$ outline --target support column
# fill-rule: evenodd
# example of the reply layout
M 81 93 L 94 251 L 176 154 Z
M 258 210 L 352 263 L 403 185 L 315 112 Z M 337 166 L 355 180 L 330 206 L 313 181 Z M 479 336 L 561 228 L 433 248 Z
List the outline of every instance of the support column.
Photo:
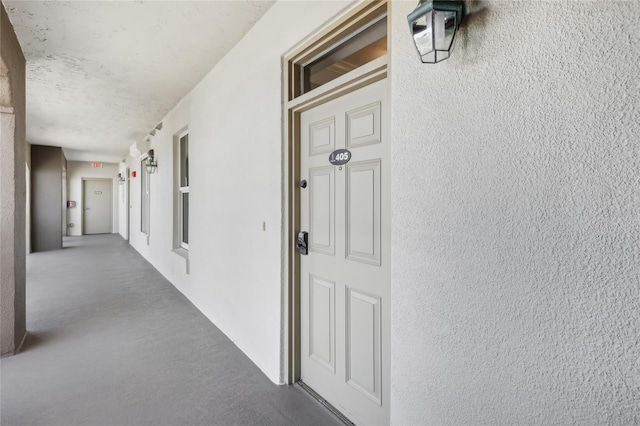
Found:
M 26 335 L 26 313 L 25 298 L 26 276 L 26 249 L 25 234 L 26 212 L 25 147 L 26 142 L 25 127 L 25 60 L 16 36 L 3 5 L 0 3 L 0 356 L 14 355 L 19 349 Z

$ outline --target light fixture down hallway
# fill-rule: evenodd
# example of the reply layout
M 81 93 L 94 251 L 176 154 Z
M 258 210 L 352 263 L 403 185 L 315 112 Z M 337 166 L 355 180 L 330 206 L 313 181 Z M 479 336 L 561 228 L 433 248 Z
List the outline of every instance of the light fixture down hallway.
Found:
M 340 425 L 340 421 L 297 386 L 276 386 L 219 330 L 158 272 L 117 234 L 77 237 L 65 237 L 65 249 L 31 254 L 27 259 L 27 326 L 29 334 L 22 353 L 1 360 L 1 425 L 297 425 Z

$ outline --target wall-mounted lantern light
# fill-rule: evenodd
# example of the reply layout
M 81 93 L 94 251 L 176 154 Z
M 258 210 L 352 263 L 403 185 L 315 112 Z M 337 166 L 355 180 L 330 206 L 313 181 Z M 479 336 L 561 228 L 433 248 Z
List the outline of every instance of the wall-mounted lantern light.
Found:
M 147 157 L 145 165 L 146 169 L 149 174 L 154 174 L 157 168 L 157 162 L 154 157 L 154 150 L 152 149 L 147 152 Z
M 416 9 L 407 16 L 408 21 L 413 40 L 423 63 L 436 63 L 449 58 L 455 40 L 455 36 L 459 25 L 464 15 L 464 2 L 457 0 L 420 0 Z
M 122 173 L 118 173 L 118 181 L 119 185 L 123 186 L 126 180 L 125 179 L 122 175 Z

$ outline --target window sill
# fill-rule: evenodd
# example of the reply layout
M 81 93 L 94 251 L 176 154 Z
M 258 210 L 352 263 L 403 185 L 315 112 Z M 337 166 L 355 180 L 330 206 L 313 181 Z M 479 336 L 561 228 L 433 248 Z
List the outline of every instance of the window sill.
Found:
M 173 252 L 183 258 L 188 259 L 189 257 L 189 251 L 183 248 L 176 248 L 172 250 Z
M 177 248 L 172 250 L 172 252 L 186 260 L 185 261 L 185 267 L 186 267 L 185 271 L 188 276 L 190 272 L 189 251 L 183 248 Z

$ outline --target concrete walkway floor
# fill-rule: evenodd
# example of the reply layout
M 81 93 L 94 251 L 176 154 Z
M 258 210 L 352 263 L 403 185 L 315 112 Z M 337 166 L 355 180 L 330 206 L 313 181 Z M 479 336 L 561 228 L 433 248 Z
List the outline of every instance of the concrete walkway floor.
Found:
M 178 291 L 117 234 L 65 238 L 65 249 L 27 255 L 27 326 L 29 334 L 22 352 L 15 356 L 2 359 L 0 363 L 0 422 L 3 426 L 26 425 L 340 425 L 339 420 L 297 386 L 276 386 L 219 330 Z

